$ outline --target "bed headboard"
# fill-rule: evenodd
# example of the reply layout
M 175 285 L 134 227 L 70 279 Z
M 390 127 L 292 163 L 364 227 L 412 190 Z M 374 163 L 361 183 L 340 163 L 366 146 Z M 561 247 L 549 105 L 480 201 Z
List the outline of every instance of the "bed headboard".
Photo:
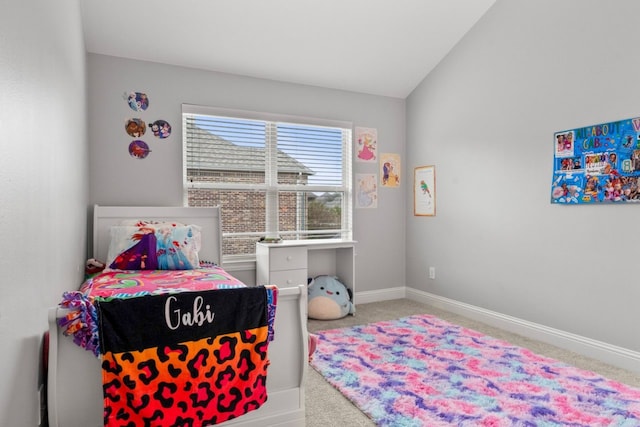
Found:
M 220 207 L 154 207 L 144 206 L 140 207 L 124 206 L 104 206 L 94 205 L 93 220 L 93 258 L 106 262 L 110 241 L 110 226 L 119 225 L 122 220 L 146 220 L 176 222 L 187 224 L 194 224 L 201 227 L 201 249 L 199 253 L 200 260 L 212 261 L 222 266 L 222 239 L 220 211 Z

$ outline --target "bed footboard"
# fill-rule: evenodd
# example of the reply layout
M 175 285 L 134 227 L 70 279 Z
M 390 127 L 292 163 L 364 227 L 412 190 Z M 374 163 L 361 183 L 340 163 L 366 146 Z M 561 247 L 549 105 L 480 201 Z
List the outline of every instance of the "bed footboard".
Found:
M 305 426 L 305 384 L 308 355 L 308 341 L 306 309 L 307 289 L 303 284 L 297 287 L 279 289 L 275 325 L 275 338 L 269 347 L 269 356 L 271 363 L 268 369 L 267 387 L 269 395 L 267 402 L 260 408 L 241 417 L 219 424 L 220 426 L 251 427 L 278 426 Z M 65 309 L 54 307 L 49 310 L 49 339 L 48 386 L 47 407 L 50 427 L 80 427 L 102 426 L 102 386 L 100 361 L 89 352 L 75 345 L 69 337 L 63 336 L 56 320 L 64 315 Z

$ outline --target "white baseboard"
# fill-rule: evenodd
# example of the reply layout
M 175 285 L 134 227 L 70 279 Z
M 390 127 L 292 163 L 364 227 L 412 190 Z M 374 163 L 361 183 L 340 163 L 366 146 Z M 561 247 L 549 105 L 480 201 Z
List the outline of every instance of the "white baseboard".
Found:
M 406 296 L 406 287 L 396 287 L 382 290 L 370 291 L 356 292 L 354 298 L 354 304 L 363 304 L 405 298 Z
M 409 287 L 397 287 L 384 290 L 355 293 L 359 304 L 402 298 L 407 298 L 449 311 L 522 336 L 550 344 L 609 364 L 627 370 L 640 373 L 640 353 L 635 351 L 535 323 L 443 297 Z

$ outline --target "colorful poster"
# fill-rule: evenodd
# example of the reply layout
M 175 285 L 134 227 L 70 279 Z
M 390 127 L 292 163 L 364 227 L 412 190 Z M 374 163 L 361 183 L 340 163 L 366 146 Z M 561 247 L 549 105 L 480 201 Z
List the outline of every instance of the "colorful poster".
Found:
M 377 208 L 377 174 L 356 174 L 356 208 Z
M 554 133 L 554 169 L 551 190 L 551 202 L 559 204 L 580 204 L 640 202 L 640 117 L 601 124 Z
M 371 128 L 356 127 L 356 137 L 355 142 L 356 162 L 377 162 L 377 129 Z
M 381 153 L 380 158 L 381 186 L 384 187 L 390 187 L 394 188 L 400 186 L 401 162 L 399 154 Z
M 414 171 L 414 216 L 435 216 L 435 165 L 428 166 L 416 167 Z

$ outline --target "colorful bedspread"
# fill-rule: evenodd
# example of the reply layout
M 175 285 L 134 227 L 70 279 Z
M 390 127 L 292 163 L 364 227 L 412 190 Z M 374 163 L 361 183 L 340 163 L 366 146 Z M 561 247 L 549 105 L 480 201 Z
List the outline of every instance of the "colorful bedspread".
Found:
M 70 309 L 68 316 L 60 320 L 61 327 L 79 345 L 102 357 L 102 366 L 105 426 L 164 425 L 206 426 L 219 423 L 258 408 L 267 400 L 266 372 L 269 361 L 267 354 L 268 343 L 273 337 L 273 324 L 278 290 L 274 287 L 247 287 L 217 266 L 192 270 L 160 271 L 118 271 L 104 272 L 86 281 L 79 291 L 66 293 L 61 306 Z
M 101 354 L 98 326 L 98 318 L 95 302 L 100 301 L 108 301 L 112 299 L 125 299 L 144 296 L 168 294 L 192 291 L 200 291 L 247 287 L 243 283 L 218 266 L 203 263 L 203 268 L 188 270 L 115 270 L 105 271 L 87 279 L 82 285 L 78 291 L 64 293 L 60 306 L 69 310 L 68 314 L 63 318 L 59 320 L 59 325 L 65 335 L 71 336 L 76 344 L 92 352 L 97 356 Z

